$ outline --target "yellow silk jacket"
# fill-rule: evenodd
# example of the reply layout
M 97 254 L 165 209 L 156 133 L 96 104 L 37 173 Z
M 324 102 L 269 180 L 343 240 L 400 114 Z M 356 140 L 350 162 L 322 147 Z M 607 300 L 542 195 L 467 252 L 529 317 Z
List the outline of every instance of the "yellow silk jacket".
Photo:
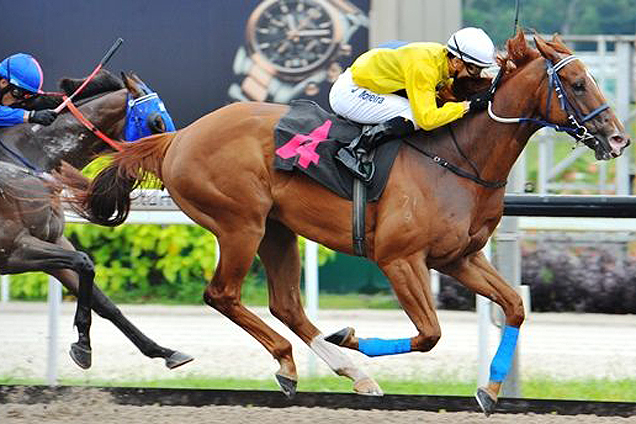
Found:
M 418 42 L 407 44 L 396 49 L 380 48 L 369 50 L 356 59 L 351 68 L 354 83 L 378 94 L 388 94 L 402 89 L 406 90 L 417 126 L 425 130 L 432 130 L 462 117 L 466 112 L 463 104 L 456 102 L 448 102 L 438 109 L 436 102 L 436 94 L 438 89 L 445 85 L 450 83 L 446 47 L 437 43 Z

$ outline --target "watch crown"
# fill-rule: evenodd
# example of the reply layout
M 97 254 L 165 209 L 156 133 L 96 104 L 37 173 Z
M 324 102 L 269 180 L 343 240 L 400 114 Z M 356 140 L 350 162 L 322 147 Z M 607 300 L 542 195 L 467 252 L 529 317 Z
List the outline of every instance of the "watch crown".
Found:
M 351 55 L 352 51 L 352 46 L 349 44 L 342 44 L 340 48 L 340 55 L 347 56 Z

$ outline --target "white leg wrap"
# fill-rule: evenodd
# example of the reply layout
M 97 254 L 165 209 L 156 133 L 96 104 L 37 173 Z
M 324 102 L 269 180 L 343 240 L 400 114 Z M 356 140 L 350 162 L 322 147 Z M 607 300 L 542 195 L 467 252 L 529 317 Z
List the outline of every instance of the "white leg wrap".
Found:
M 344 354 L 337 346 L 324 340 L 324 335 L 321 333 L 314 338 L 308 346 L 336 373 L 350 378 L 355 381 L 363 379 L 369 378 L 360 368 L 356 367 L 349 357 Z

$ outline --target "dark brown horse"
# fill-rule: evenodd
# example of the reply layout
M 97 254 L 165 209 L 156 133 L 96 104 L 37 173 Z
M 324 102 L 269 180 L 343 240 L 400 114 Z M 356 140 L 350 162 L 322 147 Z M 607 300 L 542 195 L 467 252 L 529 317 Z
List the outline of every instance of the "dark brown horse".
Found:
M 478 390 L 479 400 L 486 413 L 492 411 L 515 348 L 517 331 L 525 319 L 522 300 L 480 252 L 502 217 L 505 179 L 532 134 L 544 123 L 565 125 L 594 149 L 598 158 L 607 159 L 619 156 L 629 141 L 620 122 L 606 106 L 604 97 L 583 64 L 556 37 L 549 43 L 536 36 L 537 49 L 528 46 L 522 33 L 508 41 L 507 57 L 501 62 L 506 71 L 493 102 L 491 113 L 472 114 L 446 128 L 414 135 L 411 143 L 402 145 L 392 169 L 384 192 L 378 202 L 367 205 L 365 232 L 368 258 L 377 264 L 387 276 L 400 303 L 417 330 L 415 337 L 393 340 L 357 338 L 351 328 L 326 338 L 307 318 L 302 307 L 299 284 L 300 270 L 297 233 L 335 250 L 352 254 L 351 202 L 336 195 L 301 174 L 274 170 L 274 126 L 288 110 L 288 106 L 259 103 L 238 103 L 221 108 L 175 133 L 153 136 L 116 154 L 112 166 L 101 173 L 94 181 L 83 203 L 85 215 L 93 222 L 112 226 L 123 222 L 131 188 L 147 171 L 159 177 L 183 212 L 216 235 L 220 246 L 220 261 L 214 277 L 205 290 L 204 301 L 254 336 L 280 364 L 276 376 L 284 392 L 293 395 L 298 377 L 290 343 L 241 304 L 241 285 L 256 253 L 266 268 L 271 313 L 283 322 L 338 374 L 352 378 L 356 393 L 381 395 L 380 387 L 340 351 L 336 344 L 374 356 L 415 351 L 428 352 L 442 336 L 429 283 L 429 269 L 436 269 L 457 279 L 471 290 L 492 300 L 503 308 L 509 330 L 494 358 L 489 386 Z M 578 128 L 569 117 L 571 110 L 583 115 Z M 531 118 L 522 122 L 502 120 L 501 116 Z M 557 96 L 565 92 L 569 100 L 564 109 Z M 554 88 L 554 73 L 558 78 L 559 91 Z M 420 149 L 439 159 L 423 155 Z
M 152 358 L 164 358 L 167 368 L 174 368 L 193 360 L 189 355 L 160 346 L 137 329 L 97 287 L 93 288 L 94 269 L 92 260 L 84 252 L 77 252 L 69 241 L 63 236 L 64 218 L 58 186 L 42 176 L 41 171 L 50 171 L 60 166 L 62 159 L 81 169 L 98 153 L 112 149 L 69 113 L 62 113 L 52 125 L 33 133 L 31 124 L 18 125 L 0 131 L 0 211 L 0 274 L 14 274 L 32 271 L 43 271 L 55 277 L 71 292 L 83 298 L 98 314 L 112 322 L 146 355 Z M 136 98 L 144 95 L 143 84 L 137 77 L 123 76 L 123 82 L 103 71 L 83 94 L 86 99 L 78 102 L 78 107 L 85 117 L 111 138 L 120 137 L 127 111 L 127 95 Z M 75 347 L 70 354 L 82 369 L 91 366 L 90 350 Z M 33 108 L 52 107 L 61 101 L 61 97 L 44 97 L 27 106 Z M 82 81 L 62 80 L 62 88 L 70 94 Z M 160 129 L 163 124 L 154 121 L 152 125 Z M 79 178 L 79 187 L 86 183 Z

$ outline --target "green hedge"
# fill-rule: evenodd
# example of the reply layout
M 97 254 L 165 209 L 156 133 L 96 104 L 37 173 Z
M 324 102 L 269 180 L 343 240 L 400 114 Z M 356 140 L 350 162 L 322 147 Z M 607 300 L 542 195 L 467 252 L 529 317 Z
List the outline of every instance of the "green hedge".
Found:
M 215 260 L 217 254 L 214 235 L 198 226 L 190 225 L 125 225 L 115 228 L 107 228 L 83 224 L 68 224 L 65 233 L 77 249 L 90 255 L 96 266 L 96 284 L 116 301 L 139 302 L 155 301 L 181 303 L 200 303 L 204 286 L 213 276 Z M 48 289 L 48 276 L 43 273 L 27 273 L 11 277 L 11 298 L 26 300 L 40 300 L 46 297 Z M 263 285 L 262 267 L 257 258 L 246 281 L 248 285 Z M 334 252 L 320 246 L 319 263 L 324 263 L 335 256 Z M 301 253 L 304 248 L 304 240 L 300 239 Z

